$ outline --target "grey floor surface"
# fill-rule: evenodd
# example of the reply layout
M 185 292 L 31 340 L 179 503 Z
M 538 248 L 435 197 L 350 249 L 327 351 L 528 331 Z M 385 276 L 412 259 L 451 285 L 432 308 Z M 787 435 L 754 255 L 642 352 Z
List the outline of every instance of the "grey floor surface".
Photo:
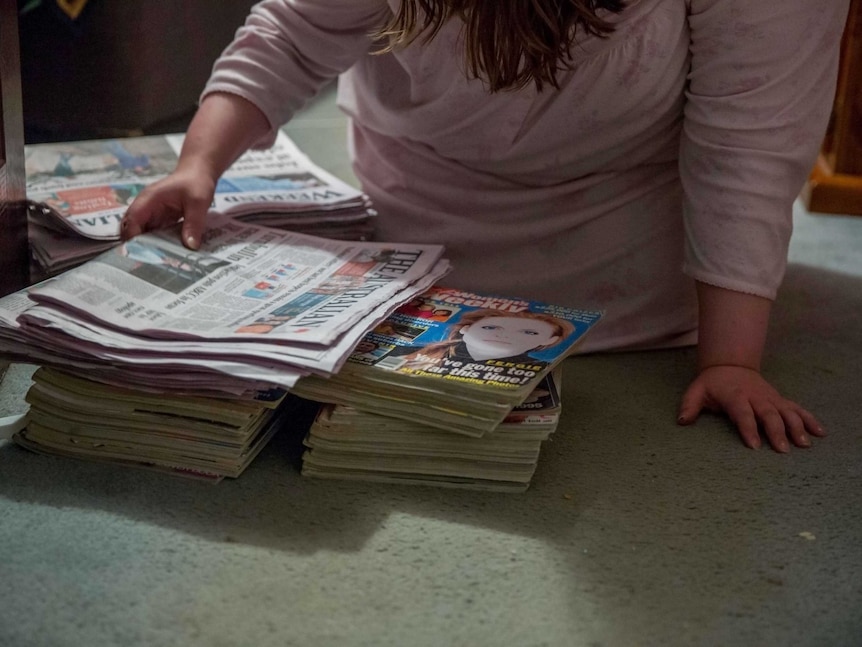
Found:
M 34 455 L 0 440 L 0 645 L 11 647 L 196 645 L 541 646 L 737 645 L 862 646 L 862 438 L 858 414 L 862 393 L 862 218 L 810 215 L 799 207 L 787 277 L 775 310 L 765 371 L 779 387 L 817 413 L 832 434 L 812 447 L 785 455 L 744 449 L 724 419 L 706 415 L 691 429 L 674 425 L 676 402 L 692 373 L 693 350 L 590 356 L 569 360 L 564 373 L 564 422 L 544 449 L 532 488 L 523 495 L 479 493 L 407 486 L 364 485 L 303 479 L 297 472 L 296 438 L 281 433 L 241 478 L 214 486 L 144 472 Z M 343 122 L 328 94 L 286 129 L 318 162 L 349 180 L 343 153 Z M 13 366 L 0 391 L 0 416 L 23 410 L 30 366 Z

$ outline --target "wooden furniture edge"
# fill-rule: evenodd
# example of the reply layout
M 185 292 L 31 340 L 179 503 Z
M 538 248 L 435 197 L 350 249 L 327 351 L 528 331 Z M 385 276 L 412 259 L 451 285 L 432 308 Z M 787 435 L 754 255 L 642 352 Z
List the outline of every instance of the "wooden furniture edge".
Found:
M 824 213 L 848 215 L 862 215 L 862 176 L 843 174 L 834 172 L 825 155 L 821 154 L 818 159 L 801 194 L 801 198 L 809 211 L 816 213 Z

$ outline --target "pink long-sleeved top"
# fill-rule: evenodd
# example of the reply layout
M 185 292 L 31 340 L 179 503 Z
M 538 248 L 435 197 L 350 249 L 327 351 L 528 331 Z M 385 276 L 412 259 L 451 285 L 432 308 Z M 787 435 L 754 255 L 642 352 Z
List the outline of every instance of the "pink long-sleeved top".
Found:
M 370 36 L 390 17 L 399 0 L 265 0 L 257 5 L 217 63 L 202 96 L 215 91 L 238 94 L 260 107 L 274 130 L 257 145 L 268 146 L 278 128 L 321 88 L 339 74 L 338 102 L 351 118 L 351 151 L 356 175 L 378 210 L 378 237 L 382 240 L 444 243 L 455 269 L 445 283 L 469 290 L 607 311 L 605 321 L 587 338 L 584 350 L 677 345 L 695 342 L 697 320 L 694 280 L 773 299 L 785 271 L 793 202 L 817 154 L 833 101 L 839 45 L 849 0 L 630 0 L 624 12 L 605 16 L 617 27 L 607 39 L 582 35 L 572 53 L 574 66 L 559 75 L 560 89 L 526 89 L 489 94 L 481 81 L 465 75 L 457 21 L 449 22 L 435 39 L 381 55 Z

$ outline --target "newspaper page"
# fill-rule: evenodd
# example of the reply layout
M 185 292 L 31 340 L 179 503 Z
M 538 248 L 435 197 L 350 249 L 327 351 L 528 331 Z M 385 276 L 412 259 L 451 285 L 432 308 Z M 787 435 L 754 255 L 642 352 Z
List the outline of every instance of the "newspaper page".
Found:
M 77 265 L 107 250 L 117 244 L 115 240 L 98 240 L 80 237 L 76 235 L 71 236 L 54 228 L 46 227 L 31 221 L 29 225 L 29 231 L 31 254 L 38 265 L 38 269 L 31 270 L 31 276 L 42 278 L 56 274 L 64 270 Z
M 128 241 L 28 292 L 34 301 L 72 312 L 75 318 L 94 319 L 113 327 L 147 337 L 168 339 L 173 338 L 287 341 L 329 345 L 376 306 L 396 298 L 399 293 L 433 271 L 444 250 L 438 245 L 336 241 L 243 223 L 225 216 L 213 216 L 199 251 L 184 249 L 175 230 L 151 232 Z
M 26 311 L 19 308 L 15 317 L 24 324 L 24 332 L 34 341 L 58 342 L 65 339 L 67 345 L 72 345 L 98 358 L 131 365 L 147 361 L 146 357 L 169 358 L 206 366 L 220 357 L 228 356 L 252 365 L 260 365 L 270 369 L 283 365 L 293 372 L 298 367 L 324 376 L 337 372 L 366 331 L 386 318 L 397 304 L 383 303 L 370 312 L 361 323 L 349 329 L 331 346 L 299 343 L 283 344 L 249 341 L 239 344 L 229 341 L 220 343 L 216 340 L 168 340 L 144 338 L 102 325 L 96 321 L 75 320 L 49 306 L 34 305 L 30 300 Z M 436 270 L 425 277 L 421 277 L 413 286 L 417 293 L 426 290 L 441 274 Z M 0 319 L 3 315 L 3 300 L 0 300 Z
M 16 362 L 35 364 L 85 372 L 89 379 L 134 389 L 156 392 L 224 397 L 255 398 L 261 391 L 275 387 L 290 388 L 307 372 L 294 367 L 274 366 L 258 367 L 230 359 L 230 355 L 204 359 L 169 356 L 148 356 L 131 346 L 126 354 L 119 353 L 115 355 L 93 350 L 91 343 L 68 334 L 64 328 L 61 333 L 28 324 L 29 313 L 36 307 L 25 291 L 0 298 L 0 356 Z
M 25 169 L 27 197 L 31 203 L 30 214 L 32 219 L 46 226 L 62 229 L 98 240 L 115 240 L 119 238 L 119 223 L 128 206 L 145 186 L 162 178 L 172 171 L 178 159 L 177 151 L 163 135 L 131 138 L 53 143 L 29 145 L 25 147 Z
M 277 212 L 306 212 L 313 210 L 316 219 L 335 219 L 335 215 L 327 216 L 327 211 L 334 211 L 333 207 L 350 204 L 362 207 L 363 213 L 367 206 L 366 199 L 363 193 L 313 163 L 283 131 L 279 131 L 276 141 L 270 149 L 248 151 L 235 162 L 217 182 L 212 211 L 240 217 L 246 213 Z M 168 135 L 167 139 L 175 150 L 181 150 L 184 135 Z
M 483 295 L 442 287 L 433 288 L 402 306 L 364 337 L 345 366 L 358 375 L 364 365 L 396 373 L 441 380 L 450 383 L 500 389 L 518 389 L 535 382 L 551 367 L 567 355 L 575 344 L 600 320 L 602 313 L 526 300 Z
M 79 319 L 72 313 L 47 304 L 37 305 L 29 296 L 31 288 L 0 298 L 0 356 L 22 362 L 86 371 L 89 378 L 136 389 L 205 395 L 248 397 L 249 392 L 271 387 L 292 388 L 300 377 L 310 372 L 326 376 L 338 371 L 357 342 L 367 331 L 386 317 L 402 302 L 424 291 L 446 271 L 448 263 L 442 259 L 429 274 L 418 279 L 399 300 L 381 303 L 330 346 L 304 343 L 288 343 L 269 340 L 239 343 L 231 340 L 147 339 L 106 325 L 93 318 Z
M 118 240 L 120 222 L 127 208 L 143 188 L 169 174 L 176 165 L 184 138 L 183 134 L 29 145 L 25 147 L 25 170 L 31 219 L 43 225 L 97 240 Z M 316 218 L 335 219 L 335 214 L 326 217 L 326 212 L 350 207 L 353 219 L 367 215 L 370 209 L 368 201 L 362 192 L 318 167 L 280 130 L 275 144 L 270 149 L 246 152 L 225 173 L 218 183 L 212 208 L 213 212 L 239 215 L 262 212 L 312 212 Z

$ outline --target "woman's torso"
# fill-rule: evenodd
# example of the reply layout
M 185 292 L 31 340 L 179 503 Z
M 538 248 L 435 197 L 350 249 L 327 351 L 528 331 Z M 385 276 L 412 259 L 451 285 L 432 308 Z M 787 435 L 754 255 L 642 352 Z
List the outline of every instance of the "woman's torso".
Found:
M 572 53 L 574 66 L 559 76 L 560 88 L 538 92 L 532 87 L 489 95 L 479 80 L 466 78 L 458 44 L 457 24 L 449 24 L 428 45 L 408 47 L 393 54 L 365 57 L 340 80 L 339 102 L 352 118 L 356 174 L 380 211 L 378 231 L 382 239 L 444 243 L 455 270 L 445 281 L 454 287 L 581 307 L 606 309 L 606 321 L 586 340 L 586 349 L 691 343 L 696 322 L 693 282 L 682 274 L 682 210 L 677 161 L 689 52 L 686 6 L 682 0 L 642 0 L 630 3 L 620 15 L 608 15 L 617 27 L 607 39 L 584 36 Z

